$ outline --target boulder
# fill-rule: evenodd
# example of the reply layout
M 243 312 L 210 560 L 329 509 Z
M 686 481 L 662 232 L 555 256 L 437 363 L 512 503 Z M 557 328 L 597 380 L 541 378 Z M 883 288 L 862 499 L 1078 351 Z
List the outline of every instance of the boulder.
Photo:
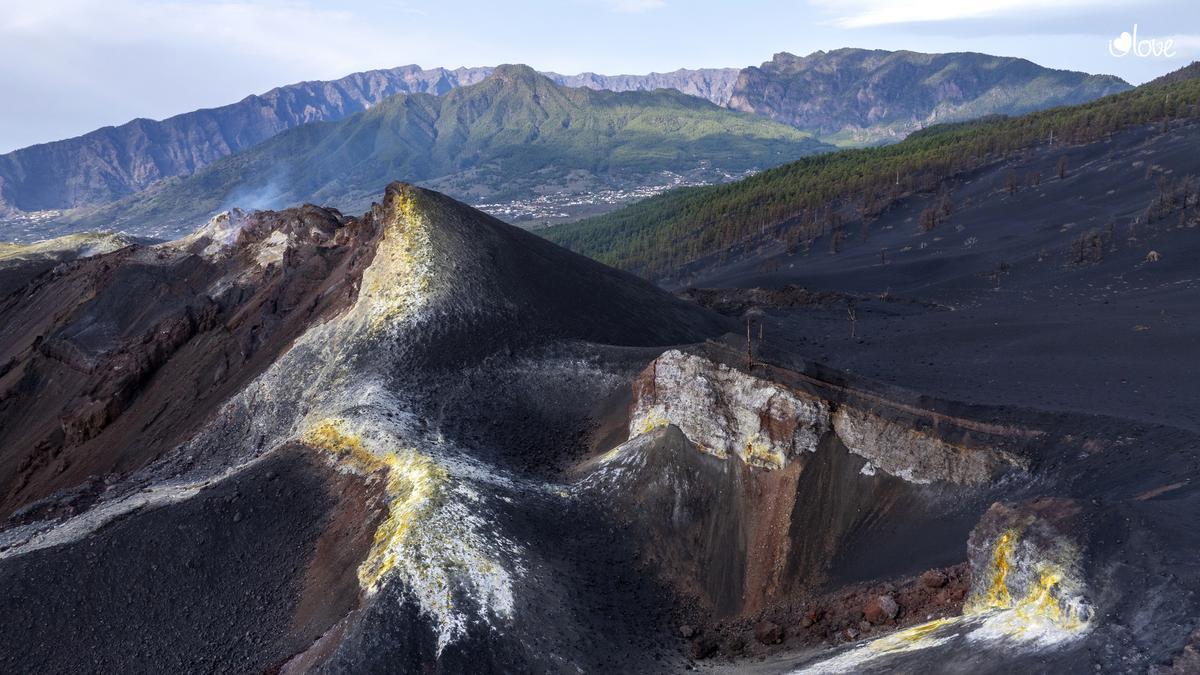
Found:
M 1088 599 L 1081 558 L 1083 547 L 1079 539 L 1087 530 L 1081 504 L 1073 500 L 1058 498 L 1039 498 L 1016 503 L 993 503 L 973 530 L 968 541 L 968 558 L 971 570 L 971 586 L 964 608 L 964 614 L 996 616 L 1004 619 L 991 622 L 995 630 L 1023 639 L 1037 639 L 1045 644 L 1072 638 L 1088 631 L 1093 609 Z
M 761 644 L 768 645 L 780 644 L 784 638 L 784 631 L 782 627 L 772 622 L 767 621 L 756 625 L 754 631 L 755 637 Z
M 899 611 L 899 607 L 894 598 L 890 595 L 879 595 L 873 597 L 868 601 L 863 610 L 864 618 L 874 624 L 881 624 L 895 619 Z

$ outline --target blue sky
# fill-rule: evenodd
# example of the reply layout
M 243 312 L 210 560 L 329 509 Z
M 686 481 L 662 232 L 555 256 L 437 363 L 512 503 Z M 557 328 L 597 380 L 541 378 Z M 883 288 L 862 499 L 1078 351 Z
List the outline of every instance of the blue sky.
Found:
M 160 118 L 202 107 L 221 105 L 275 86 L 305 79 L 329 79 L 360 70 L 413 63 L 427 66 L 491 65 L 513 61 L 560 72 L 640 73 L 688 67 L 756 65 L 780 50 L 800 54 L 846 46 L 935 52 L 972 51 L 1024 57 L 1047 66 L 1116 74 L 1136 84 L 1200 58 L 1200 3 L 1190 0 L 912 0 L 903 3 L 886 0 L 552 0 L 535 2 L 375 0 L 5 0 L 0 8 L 0 80 L 5 96 L 0 111 L 0 153 L 34 143 L 68 137 L 137 117 Z M 1173 40 L 1173 57 L 1112 56 L 1108 42 L 1137 23 L 1139 39 Z

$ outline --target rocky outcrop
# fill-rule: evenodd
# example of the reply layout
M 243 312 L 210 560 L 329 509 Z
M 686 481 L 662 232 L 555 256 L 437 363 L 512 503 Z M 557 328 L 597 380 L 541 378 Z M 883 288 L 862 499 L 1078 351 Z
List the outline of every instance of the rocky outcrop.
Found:
M 819 399 L 800 395 L 787 389 L 720 364 L 673 350 L 656 359 L 634 383 L 634 408 L 630 422 L 630 437 L 670 424 L 678 426 L 692 443 L 702 450 L 721 458 L 736 456 L 746 463 L 763 468 L 778 469 L 803 453 L 815 451 L 820 439 L 831 428 L 829 404 Z
M 868 476 L 878 470 L 912 483 L 946 482 L 965 485 L 984 483 L 1005 468 L 1018 464 L 1011 455 L 996 448 L 953 443 L 919 427 L 907 418 L 893 419 L 860 405 L 830 399 L 771 381 L 707 358 L 672 349 L 649 365 L 634 384 L 634 401 L 628 430 L 631 438 L 666 425 L 676 425 L 698 449 L 721 458 L 735 456 L 743 462 L 762 469 L 778 469 L 816 449 L 825 435 L 832 433 L 852 453 L 868 461 L 861 471 Z
M 1080 103 L 1131 88 L 1117 77 L 1049 69 L 1021 59 L 970 53 L 928 54 L 905 51 L 842 49 L 800 57 L 782 52 L 761 66 L 743 69 L 727 104 L 733 109 L 760 114 L 841 142 L 866 143 L 895 140 L 930 124 L 962 120 L 992 114 L 1021 114 L 1042 108 Z
M 967 546 L 973 584 L 964 611 L 967 615 L 993 615 L 981 629 L 997 633 L 1020 633 L 1025 640 L 1056 642 L 1071 639 L 1087 631 L 1093 614 L 1082 569 L 1082 545 L 1079 536 L 1087 531 L 1081 524 L 1082 507 L 1069 499 L 1041 498 L 1016 504 L 996 503 L 989 508 L 971 534 Z
M 833 415 L 833 427 L 839 438 L 851 452 L 868 460 L 864 473 L 880 470 L 913 483 L 926 483 L 939 480 L 962 484 L 982 483 L 1011 461 L 1005 453 L 984 449 L 974 449 L 950 443 L 929 432 L 887 419 L 876 413 L 848 406 L 840 406 Z

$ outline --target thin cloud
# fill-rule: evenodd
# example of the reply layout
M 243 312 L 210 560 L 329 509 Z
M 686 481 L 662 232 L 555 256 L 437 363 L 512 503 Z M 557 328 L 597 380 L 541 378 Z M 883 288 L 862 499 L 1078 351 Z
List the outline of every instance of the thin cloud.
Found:
M 665 0 L 602 0 L 603 5 L 614 11 L 625 13 L 640 13 L 662 8 L 666 6 Z
M 355 46 L 390 37 L 351 12 L 278 2 L 252 2 L 245 0 L 154 1 L 138 0 L 48 0 L 35 3 L 19 3 L 0 18 L 0 38 L 52 38 L 71 40 L 74 45 L 104 47 L 140 44 L 160 44 L 163 49 L 193 49 L 199 52 L 219 51 L 303 66 L 321 72 L 340 71 L 360 66 L 362 59 Z
M 298 80 L 331 79 L 358 71 L 426 60 L 439 52 L 436 36 L 401 19 L 389 22 L 339 6 L 275 0 L 18 0 L 0 10 L 0 79 L 21 95 L 11 97 L 0 112 L 0 152 L 35 143 L 84 133 L 105 124 L 119 124 L 135 117 L 163 117 L 193 109 L 226 104 L 253 93 Z
M 1175 48 L 1186 51 L 1190 53 L 1200 52 L 1200 35 L 1196 34 L 1177 34 L 1166 37 L 1172 41 L 1172 43 Z
M 1055 10 L 1075 10 L 1103 5 L 1117 6 L 1130 3 L 1123 0 L 975 0 L 971 2 L 960 0 L 916 0 L 901 3 L 890 0 L 811 0 L 811 5 L 829 15 L 829 23 L 842 28 L 864 28 L 900 24 L 955 21 L 1004 17 L 1025 16 Z

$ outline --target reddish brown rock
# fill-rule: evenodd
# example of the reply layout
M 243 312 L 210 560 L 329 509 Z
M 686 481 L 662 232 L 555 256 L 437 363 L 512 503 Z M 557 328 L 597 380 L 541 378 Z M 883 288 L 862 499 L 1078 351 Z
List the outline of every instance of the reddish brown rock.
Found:
M 890 595 L 879 595 L 871 598 L 867 603 L 863 610 L 863 614 L 866 619 L 872 623 L 877 624 L 881 624 L 895 619 L 899 611 L 899 607 L 894 598 Z
M 817 623 L 820 622 L 824 615 L 824 611 L 820 607 L 815 607 L 809 609 L 805 614 L 801 622 L 802 627 L 808 628 Z
M 944 587 L 948 580 L 945 574 L 938 570 L 929 570 L 921 575 L 921 581 L 924 586 L 931 589 Z

